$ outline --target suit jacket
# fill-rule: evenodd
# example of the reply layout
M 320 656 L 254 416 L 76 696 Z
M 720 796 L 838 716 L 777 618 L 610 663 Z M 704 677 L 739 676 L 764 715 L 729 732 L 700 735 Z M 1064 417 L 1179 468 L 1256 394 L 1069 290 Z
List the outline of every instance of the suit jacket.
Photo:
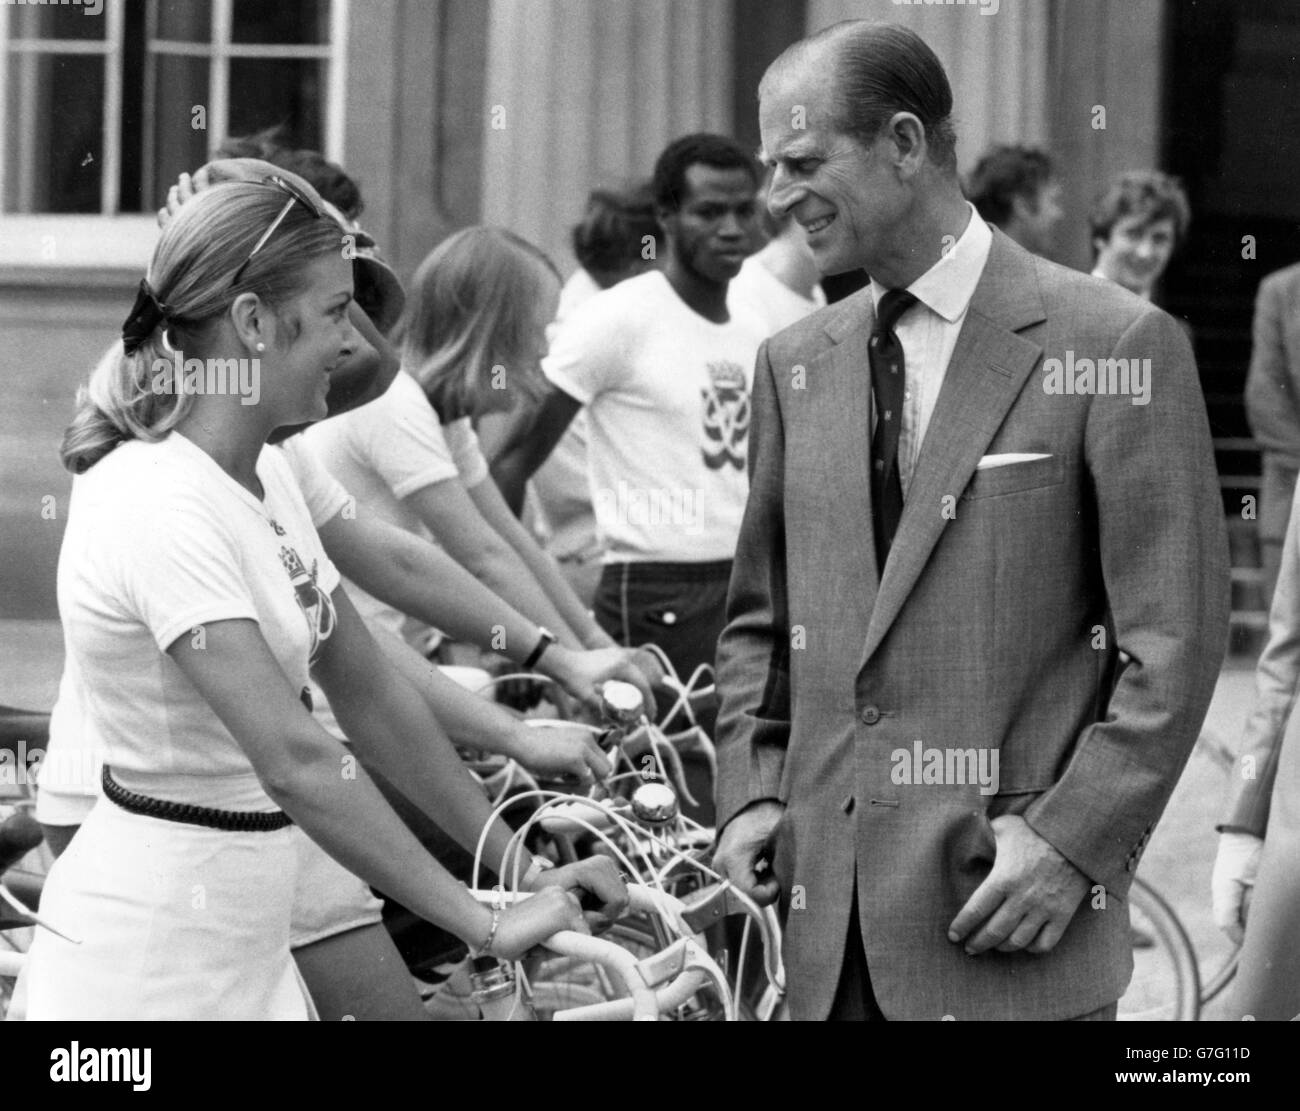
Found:
M 1225 649 L 1229 604 L 1226 533 L 1206 416 L 1190 345 L 1173 318 L 1118 287 L 1031 256 L 995 230 L 991 253 L 968 310 L 921 451 L 883 580 L 874 561 L 869 473 L 871 292 L 864 291 L 777 334 L 760 349 L 753 390 L 751 484 L 719 647 L 719 827 L 754 800 L 777 799 L 786 806 L 773 838 L 792 1014 L 810 1020 L 827 1016 L 840 972 L 855 879 L 862 936 L 876 998 L 888 1018 L 1065 1018 L 1105 1006 L 1123 994 L 1132 965 L 1125 895 L 1143 848 L 1195 742 Z M 1097 885 L 1051 954 L 966 954 L 946 938 L 947 925 L 990 870 L 995 846 L 990 819 L 1018 813 Z M 1048 392 L 1045 359 L 1066 359 L 1150 358 L 1151 399 Z M 939 784 L 904 770 L 900 756 L 918 745 L 957 760 Z M 960 759 L 981 749 L 998 754 L 997 791 L 985 794 Z M 976 471 L 982 455 L 1039 452 L 1047 458 Z
M 1266 276 L 1257 293 L 1253 326 L 1251 359 L 1245 391 L 1247 414 L 1252 431 L 1266 453 L 1278 455 L 1293 467 L 1300 464 L 1300 263 Z
M 1298 487 L 1289 506 L 1290 514 L 1282 550 L 1280 571 L 1270 610 L 1268 642 L 1257 663 L 1255 675 L 1255 697 L 1230 777 L 1227 807 L 1220 828 L 1266 836 L 1275 785 L 1290 792 L 1290 797 L 1300 797 L 1300 785 L 1278 779 L 1278 766 L 1288 725 L 1300 693 L 1300 513 L 1296 513 L 1300 494 Z

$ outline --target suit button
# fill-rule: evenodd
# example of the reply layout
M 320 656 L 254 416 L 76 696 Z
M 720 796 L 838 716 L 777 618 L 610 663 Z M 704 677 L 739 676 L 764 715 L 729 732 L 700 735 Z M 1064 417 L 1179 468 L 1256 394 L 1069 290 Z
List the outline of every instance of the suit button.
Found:
M 873 705 L 869 705 L 861 710 L 860 716 L 862 721 L 868 725 L 872 725 L 878 722 L 880 718 L 880 711 Z
M 855 806 L 855 797 L 851 795 L 845 797 L 841 804 L 842 809 L 846 815 L 852 813 Z

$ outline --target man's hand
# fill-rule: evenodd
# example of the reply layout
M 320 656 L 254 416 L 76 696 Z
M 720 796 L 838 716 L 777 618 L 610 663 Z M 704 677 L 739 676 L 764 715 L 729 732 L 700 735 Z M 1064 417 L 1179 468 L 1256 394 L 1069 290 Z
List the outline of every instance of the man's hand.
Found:
M 644 650 L 616 647 L 584 651 L 557 650 L 558 646 L 553 646 L 543 657 L 540 668 L 560 683 L 565 690 L 589 709 L 598 712 L 600 707 L 600 691 L 606 681 L 615 680 L 630 683 L 641 692 L 648 714 L 653 718 L 656 705 L 652 687 L 662 682 L 663 672 L 654 656 Z M 547 657 L 553 654 L 555 658 L 549 671 Z
M 613 771 L 609 760 L 597 745 L 591 731 L 585 726 L 551 725 L 531 727 L 521 722 L 515 727 L 515 737 L 508 754 L 527 769 L 535 774 L 552 778 L 568 777 L 577 781 L 580 787 L 588 787 L 597 779 L 604 779 Z
M 1252 834 L 1235 831 L 1226 831 L 1221 834 L 1211 880 L 1213 915 L 1215 923 L 1234 943 L 1240 945 L 1244 939 L 1244 931 L 1251 896 L 1256 880 L 1264 843 L 1263 839 Z
M 1088 890 L 1091 881 L 1017 815 L 1004 815 L 991 821 L 996 841 L 996 853 L 992 870 L 951 923 L 948 936 L 952 942 L 966 941 L 966 952 L 973 955 L 995 948 L 1002 953 L 1023 950 L 1045 954 L 1057 944 Z
M 774 801 L 763 801 L 753 804 L 735 816 L 725 827 L 714 850 L 713 867 L 761 906 L 773 903 L 779 895 L 779 883 L 767 865 L 771 839 L 784 810 L 782 805 Z M 761 862 L 765 867 L 763 871 L 757 870 Z

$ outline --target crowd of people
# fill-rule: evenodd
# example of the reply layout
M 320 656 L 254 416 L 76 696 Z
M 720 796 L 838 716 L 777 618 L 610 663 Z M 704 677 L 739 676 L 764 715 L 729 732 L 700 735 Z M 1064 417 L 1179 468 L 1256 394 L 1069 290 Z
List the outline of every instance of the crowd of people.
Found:
M 465 227 L 436 246 L 404 287 L 362 227 L 362 188 L 344 169 L 271 133 L 230 142 L 169 193 L 157 247 L 122 334 L 92 373 L 62 447 L 74 489 L 57 579 L 67 658 L 51 729 L 51 751 L 90 753 L 103 769 L 93 782 L 42 782 L 37 813 L 58 856 L 44 893 L 43 917 L 76 926 L 80 944 L 40 931 L 21 988 L 27 1018 L 422 1018 L 426 1014 L 380 917 L 379 889 L 483 954 L 512 958 L 558 929 L 588 929 L 577 898 L 585 892 L 613 918 L 627 905 L 623 880 L 605 857 L 564 866 L 508 846 L 500 820 L 486 831 L 487 864 L 536 896 L 505 911 L 479 906 L 447 867 L 483 833 L 490 807 L 454 746 L 493 751 L 584 785 L 609 774 L 608 759 L 579 725 L 532 729 L 442 672 L 449 640 L 548 674 L 581 705 L 614 678 L 667 700 L 656 644 L 682 680 L 716 664 L 718 700 L 700 714 L 720 753 L 716 794 L 696 815 L 719 829 L 715 864 L 742 890 L 783 910 L 790 1009 L 795 1018 L 1113 1018 L 1133 965 L 1124 893 L 1200 730 L 1227 639 L 1228 583 L 1224 522 L 1205 412 L 1186 328 L 1150 302 L 1191 218 L 1180 184 L 1155 170 L 1120 175 L 1088 216 L 1095 266 L 1085 275 L 1047 261 L 1062 212 L 1059 173 L 1044 150 L 997 146 L 959 178 L 947 75 L 924 41 L 906 28 L 850 21 L 794 44 L 770 66 L 759 89 L 762 163 L 728 136 L 692 133 L 667 144 L 643 184 L 593 191 L 572 240 L 579 268 L 566 280 L 546 253 L 504 227 Z M 1246 945 L 1236 1007 L 1259 1017 L 1300 1012 L 1300 965 L 1286 941 L 1300 914 L 1290 798 L 1297 744 L 1286 731 L 1300 664 L 1300 521 L 1284 526 L 1300 444 L 1268 390 L 1296 396 L 1279 358 L 1259 354 L 1266 326 L 1283 333 L 1290 278 L 1258 334 L 1251 381 L 1278 477 L 1263 502 L 1282 524 L 1273 632 L 1245 748 L 1258 775 L 1236 777 L 1216 877 L 1216 912 Z M 1154 400 L 1043 390 L 1040 367 L 1069 356 L 1155 361 Z M 995 784 L 900 779 L 893 755 L 913 747 L 994 755 Z M 187 389 L 176 376 L 186 360 L 258 360 L 260 399 Z

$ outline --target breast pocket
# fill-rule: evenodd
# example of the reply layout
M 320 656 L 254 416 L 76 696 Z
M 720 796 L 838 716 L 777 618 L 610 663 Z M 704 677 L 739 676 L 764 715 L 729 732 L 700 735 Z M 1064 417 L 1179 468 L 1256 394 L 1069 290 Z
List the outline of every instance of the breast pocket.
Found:
M 1066 469 L 1066 458 L 1062 455 L 1050 455 L 1045 458 L 1017 463 L 1012 463 L 975 472 L 963 493 L 963 500 L 972 500 L 996 497 L 1060 485 L 1064 480 Z

